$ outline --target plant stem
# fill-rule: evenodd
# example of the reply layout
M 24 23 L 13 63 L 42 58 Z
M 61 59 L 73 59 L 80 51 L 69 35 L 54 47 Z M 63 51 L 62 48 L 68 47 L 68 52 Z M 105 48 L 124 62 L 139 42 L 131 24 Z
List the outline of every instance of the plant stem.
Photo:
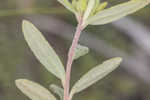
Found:
M 83 29 L 82 24 L 82 18 L 80 17 L 78 21 L 78 24 L 75 34 L 72 44 L 69 50 L 67 63 L 66 70 L 66 79 L 64 87 L 64 100 L 70 100 L 69 93 L 70 87 L 70 83 L 71 69 L 73 61 L 73 58 L 75 54 L 75 50 L 77 45 L 78 45 L 78 41 L 81 33 Z

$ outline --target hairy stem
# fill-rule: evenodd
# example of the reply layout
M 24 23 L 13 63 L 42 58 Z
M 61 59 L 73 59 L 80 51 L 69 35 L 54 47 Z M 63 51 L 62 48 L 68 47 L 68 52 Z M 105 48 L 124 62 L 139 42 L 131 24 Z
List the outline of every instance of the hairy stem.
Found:
M 67 63 L 66 70 L 66 79 L 64 87 L 64 100 L 70 100 L 69 94 L 70 86 L 70 81 L 71 69 L 73 61 L 73 58 L 75 54 L 75 50 L 77 45 L 78 45 L 78 41 L 81 33 L 83 29 L 82 24 L 82 18 L 79 18 L 79 21 L 75 34 L 72 44 L 69 50 Z

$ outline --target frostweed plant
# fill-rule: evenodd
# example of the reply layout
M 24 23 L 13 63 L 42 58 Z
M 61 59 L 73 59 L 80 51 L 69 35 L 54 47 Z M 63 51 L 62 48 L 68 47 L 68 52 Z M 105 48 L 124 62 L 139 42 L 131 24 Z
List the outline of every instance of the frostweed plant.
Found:
M 93 68 L 79 79 L 74 85 L 70 91 L 70 79 L 71 69 L 73 61 L 78 59 L 80 57 L 88 53 L 89 50 L 88 47 L 83 46 L 79 44 L 78 43 L 79 38 L 81 33 L 83 29 L 85 29 L 87 25 L 101 25 L 109 23 L 119 19 L 129 14 L 133 13 L 149 4 L 150 0 L 130 0 L 124 3 L 108 8 L 106 8 L 107 6 L 107 2 L 100 2 L 100 0 L 71 0 L 73 1 L 65 0 L 57 0 L 75 15 L 78 23 L 76 30 L 71 47 L 70 48 L 68 54 L 68 58 L 66 68 L 66 72 L 63 65 L 59 58 L 53 49 L 50 45 L 45 39 L 42 35 L 40 31 L 32 24 L 28 21 L 24 20 L 22 26 L 25 39 L 27 42 L 32 51 L 41 64 L 43 64 L 47 70 L 51 72 L 54 75 L 61 80 L 62 86 L 62 87 L 52 84 L 50 85 L 50 89 L 51 91 L 59 96 L 61 100 L 72 100 L 72 98 L 75 94 L 80 92 L 87 88 L 104 77 L 118 67 L 122 60 L 122 58 L 118 57 L 108 60 L 97 66 Z M 23 79 L 17 79 L 16 82 L 17 87 L 26 95 L 31 99 L 34 100 L 56 100 L 56 97 L 49 91 L 40 85 L 36 83 L 29 80 Z

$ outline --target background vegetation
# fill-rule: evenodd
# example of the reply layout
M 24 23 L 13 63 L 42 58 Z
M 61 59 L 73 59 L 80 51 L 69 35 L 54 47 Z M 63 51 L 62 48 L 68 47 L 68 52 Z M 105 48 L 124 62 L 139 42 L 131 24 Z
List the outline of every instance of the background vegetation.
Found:
M 109 24 L 101 26 L 89 26 L 85 30 L 80 39 L 80 43 L 86 45 L 91 48 L 90 53 L 79 60 L 75 61 L 73 68 L 72 79 L 72 84 L 82 75 L 94 66 L 111 57 L 121 56 L 124 60 L 120 67 L 108 76 L 85 91 L 75 96 L 75 100 L 127 100 L 150 100 L 150 65 L 149 61 L 150 57 L 150 29 L 149 31 L 150 23 L 150 6 L 145 7 L 147 8 L 141 10 L 136 13 L 131 15 L 116 22 Z M 20 78 L 25 78 L 33 80 L 43 85 L 48 88 L 50 83 L 59 83 L 39 62 L 32 53 L 24 39 L 21 28 L 21 24 L 23 19 L 28 19 L 40 29 L 46 38 L 51 44 L 57 52 L 64 63 L 66 65 L 67 51 L 70 45 L 71 41 L 75 28 L 76 22 L 74 16 L 64 8 L 55 0 L 1 0 L 0 3 L 0 69 L 0 100 L 28 100 L 28 98 L 21 93 L 16 87 L 13 80 Z M 109 6 L 126 1 L 128 0 L 101 0 L 104 1 L 109 1 Z

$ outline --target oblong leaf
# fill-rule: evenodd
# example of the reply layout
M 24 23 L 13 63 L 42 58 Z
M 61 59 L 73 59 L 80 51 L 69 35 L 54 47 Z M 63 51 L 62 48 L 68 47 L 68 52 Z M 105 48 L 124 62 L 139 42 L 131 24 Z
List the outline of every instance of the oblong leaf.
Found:
M 80 57 L 85 55 L 89 52 L 89 48 L 85 46 L 78 44 L 75 50 L 75 53 L 74 60 L 78 59 Z
M 92 17 L 87 20 L 86 24 L 97 25 L 105 24 L 109 23 L 113 21 L 115 21 L 129 14 L 133 13 L 149 4 L 150 2 L 150 0 L 131 0 L 125 3 L 120 4 L 110 8 L 106 9 L 103 10 L 98 13 Z
M 24 20 L 23 23 L 22 28 L 23 26 L 23 31 L 25 39 L 27 42 L 32 51 L 36 57 L 45 67 L 45 68 L 57 77 L 61 79 L 64 83 L 65 77 L 65 72 L 64 67 L 59 58 L 55 52 L 49 44 L 42 35 L 40 31 L 31 23 L 28 21 Z
M 56 99 L 47 89 L 36 83 L 29 80 L 23 79 L 19 79 L 15 81 L 17 87 L 27 96 L 31 99 L 34 100 L 56 100 Z
M 97 66 L 92 69 L 80 78 L 81 79 L 77 81 L 73 87 L 71 91 L 70 97 L 71 95 L 71 98 L 74 94 L 79 92 L 85 89 L 91 85 L 104 77 L 118 67 L 122 60 L 122 59 L 118 57 L 116 58 L 115 58 L 108 60 Z
M 60 87 L 54 84 L 51 84 L 50 86 L 50 90 L 59 96 L 61 100 L 63 100 L 63 99 L 64 95 L 63 97 L 64 93 L 64 90 Z

